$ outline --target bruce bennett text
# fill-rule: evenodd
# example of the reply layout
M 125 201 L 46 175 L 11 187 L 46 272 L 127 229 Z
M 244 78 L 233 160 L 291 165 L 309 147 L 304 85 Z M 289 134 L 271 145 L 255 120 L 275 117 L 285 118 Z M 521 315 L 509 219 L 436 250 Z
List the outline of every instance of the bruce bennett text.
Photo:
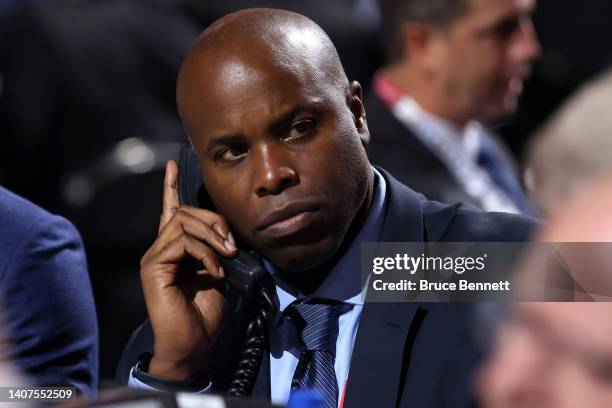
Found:
M 509 280 L 493 282 L 471 282 L 467 280 L 460 280 L 457 282 L 433 282 L 423 279 L 416 281 L 404 279 L 394 282 L 387 282 L 379 279 L 373 281 L 372 288 L 377 291 L 465 291 L 511 291 L 511 286 Z

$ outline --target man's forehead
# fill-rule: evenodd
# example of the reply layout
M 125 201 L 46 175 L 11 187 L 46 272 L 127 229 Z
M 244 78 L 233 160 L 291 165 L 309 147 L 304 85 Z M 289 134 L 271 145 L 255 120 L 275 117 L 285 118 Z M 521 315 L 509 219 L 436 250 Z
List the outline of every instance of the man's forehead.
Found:
M 182 103 L 183 118 L 195 145 L 206 146 L 210 139 L 221 136 L 238 134 L 242 135 L 263 130 L 291 113 L 321 111 L 333 100 L 334 87 L 326 86 L 303 70 L 292 70 L 257 66 L 243 63 L 240 59 L 229 59 L 220 65 L 214 75 L 208 75 L 204 72 L 200 72 L 197 81 L 203 81 L 198 86 L 186 86 L 189 96 L 184 97 Z
M 188 59 L 182 69 L 182 74 L 179 80 L 179 99 L 186 96 L 215 100 L 222 99 L 226 96 L 233 97 L 240 93 L 242 98 L 251 91 L 255 94 L 264 90 L 304 83 L 316 89 L 320 82 L 325 80 L 325 70 L 321 68 L 315 58 L 309 58 L 305 55 L 297 55 L 293 53 L 280 53 L 270 47 L 249 48 L 233 46 L 225 49 L 209 49 L 204 52 L 193 55 Z M 292 39 L 297 47 L 299 41 L 312 41 L 303 35 Z
M 198 72 L 193 82 L 200 84 L 193 87 L 187 86 L 186 88 L 191 89 L 191 101 L 203 107 L 218 109 L 225 111 L 251 104 L 277 105 L 283 103 L 287 100 L 303 102 L 311 100 L 321 100 L 329 87 L 322 83 L 322 79 L 313 74 L 311 70 L 295 67 L 286 67 L 282 65 L 259 62 L 251 63 L 240 58 L 230 58 L 218 64 L 215 69 Z

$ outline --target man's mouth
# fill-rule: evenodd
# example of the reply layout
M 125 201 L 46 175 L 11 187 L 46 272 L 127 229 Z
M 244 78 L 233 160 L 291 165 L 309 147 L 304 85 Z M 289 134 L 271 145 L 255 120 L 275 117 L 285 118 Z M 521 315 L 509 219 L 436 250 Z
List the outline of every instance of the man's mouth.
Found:
M 520 96 L 523 92 L 524 84 L 526 80 L 530 77 L 531 70 L 529 66 L 524 66 L 518 69 L 513 73 L 508 75 L 504 81 L 504 85 L 509 93 L 510 94 L 516 96 Z
M 317 204 L 309 202 L 293 202 L 270 212 L 265 216 L 257 228 L 258 231 L 263 231 L 267 236 L 280 237 L 290 235 L 301 230 L 313 222 L 314 214 L 320 209 Z

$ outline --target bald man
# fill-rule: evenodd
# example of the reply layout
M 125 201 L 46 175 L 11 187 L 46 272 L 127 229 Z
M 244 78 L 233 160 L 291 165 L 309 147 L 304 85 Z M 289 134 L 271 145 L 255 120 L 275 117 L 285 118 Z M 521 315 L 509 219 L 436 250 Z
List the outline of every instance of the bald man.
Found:
M 277 312 L 272 321 L 269 341 L 250 394 L 284 405 L 295 391 L 307 389 L 319 396 L 324 407 L 348 406 L 454 407 L 471 405 L 470 376 L 478 355 L 470 338 L 470 305 L 399 303 L 364 304 L 361 296 L 360 265 L 361 243 L 381 241 L 525 241 L 533 223 L 523 218 L 507 214 L 485 214 L 461 205 L 447 206 L 430 202 L 393 179 L 388 173 L 369 164 L 364 147 L 370 141 L 359 83 L 348 81 L 331 40 L 315 23 L 300 15 L 280 10 L 252 9 L 231 14 L 214 23 L 200 36 L 186 58 L 179 75 L 177 95 L 181 117 L 192 142 L 212 208 L 202 209 L 179 204 L 176 162 L 168 163 L 165 183 L 164 206 L 158 237 L 141 261 L 141 277 L 150 320 L 135 333 L 118 368 L 119 379 L 135 386 L 169 390 L 226 392 L 244 345 L 245 318 L 233 312 L 233 301 L 223 285 L 227 272 L 220 265 L 218 256 L 235 257 L 237 245 L 251 248 L 274 278 Z M 199 270 L 185 259 L 200 260 L 204 268 Z

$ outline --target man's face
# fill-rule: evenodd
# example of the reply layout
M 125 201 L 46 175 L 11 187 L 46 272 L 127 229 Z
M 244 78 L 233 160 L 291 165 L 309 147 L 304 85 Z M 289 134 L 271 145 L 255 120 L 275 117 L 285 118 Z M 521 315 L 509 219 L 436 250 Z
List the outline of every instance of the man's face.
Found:
M 539 55 L 539 47 L 532 23 L 530 14 L 534 6 L 534 0 L 471 0 L 467 10 L 448 27 L 438 30 L 435 34 L 432 63 L 432 68 L 439 79 L 446 98 L 463 120 L 475 119 L 484 121 L 494 119 L 513 112 L 517 106 L 517 100 L 522 91 L 523 81 L 529 74 L 531 61 Z
M 481 371 L 478 386 L 481 403 L 485 407 L 503 408 L 552 407 L 612 407 L 612 344 L 610 340 L 612 333 L 612 306 L 608 303 L 541 303 L 518 304 L 514 306 L 510 317 L 500 331 L 496 348 Z
M 180 102 L 184 121 L 197 153 L 206 187 L 219 212 L 226 217 L 234 229 L 245 242 L 284 271 L 291 273 L 303 271 L 319 265 L 331 257 L 338 249 L 356 215 L 365 203 L 371 171 L 364 148 L 369 136 L 360 116 L 363 112 L 359 92 L 349 93 L 312 69 L 306 69 L 298 64 L 287 68 L 285 60 L 280 64 L 270 63 L 270 57 L 242 57 L 226 58 L 219 64 L 202 63 L 186 74 L 189 85 L 182 93 Z

